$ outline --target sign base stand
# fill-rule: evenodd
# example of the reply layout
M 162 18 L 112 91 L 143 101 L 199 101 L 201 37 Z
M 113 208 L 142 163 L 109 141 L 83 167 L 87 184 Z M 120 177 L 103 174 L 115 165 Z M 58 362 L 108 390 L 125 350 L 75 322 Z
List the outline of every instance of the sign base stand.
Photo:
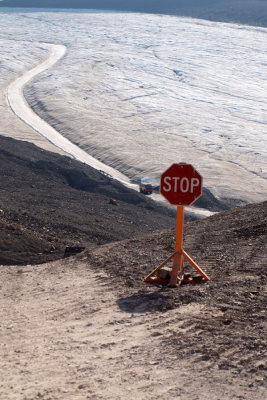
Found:
M 184 250 L 182 250 L 182 254 L 192 266 L 196 269 L 200 276 L 196 277 L 191 276 L 188 274 L 184 274 L 182 270 L 182 274 L 177 274 L 176 279 L 176 283 L 175 281 L 172 285 L 171 280 L 171 278 L 166 279 L 160 278 L 157 276 L 157 272 L 158 272 L 172 259 L 174 259 L 175 253 L 174 253 L 156 268 L 146 277 L 144 279 L 145 282 L 156 283 L 168 284 L 168 286 L 173 287 L 180 286 L 181 284 L 198 283 L 203 282 L 210 281 L 210 279 L 205 273 L 193 260 Z
M 189 255 L 184 251 L 182 246 L 183 234 L 184 212 L 184 206 L 177 206 L 177 212 L 176 235 L 175 252 L 171 255 L 162 263 L 147 276 L 144 280 L 145 282 L 162 283 L 168 283 L 168 287 L 175 287 L 179 286 L 183 283 L 190 283 L 206 281 L 210 281 L 210 279 L 205 273 Z M 199 279 L 193 278 L 186 278 L 183 267 L 183 259 L 184 257 L 199 274 L 200 278 Z M 170 279 L 163 279 L 158 277 L 157 274 L 172 258 L 173 260 L 173 264 Z

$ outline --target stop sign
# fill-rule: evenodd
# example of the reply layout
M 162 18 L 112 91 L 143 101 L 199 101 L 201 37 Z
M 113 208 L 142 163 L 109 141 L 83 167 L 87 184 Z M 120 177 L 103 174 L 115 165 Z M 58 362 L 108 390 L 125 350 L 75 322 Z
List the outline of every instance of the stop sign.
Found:
M 161 176 L 160 185 L 160 191 L 163 196 L 168 200 L 170 204 L 180 206 L 193 204 L 192 203 L 201 196 L 202 192 L 202 176 L 196 171 L 192 165 L 183 163 L 171 165 Z

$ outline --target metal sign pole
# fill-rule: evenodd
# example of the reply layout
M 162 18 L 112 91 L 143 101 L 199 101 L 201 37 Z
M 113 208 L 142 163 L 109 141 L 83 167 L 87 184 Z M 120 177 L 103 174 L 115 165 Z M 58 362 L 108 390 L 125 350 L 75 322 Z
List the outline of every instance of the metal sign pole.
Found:
M 168 285 L 168 286 L 173 287 L 177 286 L 177 281 L 179 278 L 179 287 L 182 282 L 184 276 L 183 269 L 183 237 L 184 215 L 184 207 L 182 206 L 177 206 L 176 227 L 176 234 L 175 251 L 170 281 Z

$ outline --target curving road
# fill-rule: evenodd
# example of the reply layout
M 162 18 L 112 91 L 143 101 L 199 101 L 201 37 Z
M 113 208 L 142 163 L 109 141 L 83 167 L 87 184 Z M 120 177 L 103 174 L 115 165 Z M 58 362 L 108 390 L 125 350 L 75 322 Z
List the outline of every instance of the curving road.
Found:
M 66 47 L 62 45 L 48 44 L 42 44 L 48 47 L 50 51 L 49 56 L 45 61 L 27 72 L 22 76 L 18 78 L 9 85 L 7 89 L 7 98 L 12 111 L 24 122 L 49 141 L 72 157 L 97 169 L 105 172 L 129 187 L 135 188 L 136 185 L 132 185 L 127 177 L 118 171 L 106 165 L 94 158 L 64 137 L 36 114 L 32 111 L 23 94 L 23 88 L 29 81 L 42 72 L 51 67 L 61 59 L 66 54 Z

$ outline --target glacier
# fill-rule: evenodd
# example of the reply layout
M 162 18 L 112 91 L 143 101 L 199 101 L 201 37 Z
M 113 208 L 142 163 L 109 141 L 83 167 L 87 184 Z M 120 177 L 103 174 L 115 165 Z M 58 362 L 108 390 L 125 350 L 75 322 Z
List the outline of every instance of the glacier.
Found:
M 266 197 L 266 88 L 266 37 L 267 29 L 263 28 L 162 15 L 69 11 L 11 10 L 2 8 L 0 12 L 0 108 L 1 124 L 0 133 L 12 136 L 21 129 L 21 135 L 38 144 L 39 135 L 35 132 L 28 136 L 27 128 L 15 121 L 16 115 L 11 116 L 6 93 L 7 86 L 19 76 L 40 63 L 49 56 L 47 43 L 63 45 L 67 48 L 65 56 L 56 64 L 34 77 L 24 88 L 24 95 L 31 109 L 67 139 L 98 160 L 125 175 L 134 183 L 144 176 L 156 178 L 174 162 L 190 162 L 203 176 L 205 186 L 219 199 L 229 198 L 249 202 L 263 201 Z

